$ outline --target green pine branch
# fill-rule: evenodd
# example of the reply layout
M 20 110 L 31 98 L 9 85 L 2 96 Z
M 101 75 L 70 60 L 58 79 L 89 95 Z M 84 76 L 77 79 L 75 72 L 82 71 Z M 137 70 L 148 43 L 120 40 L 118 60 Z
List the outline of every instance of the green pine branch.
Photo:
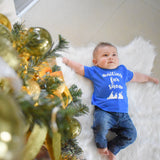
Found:
M 11 32 L 14 40 L 16 41 L 20 39 L 20 32 L 24 30 L 24 25 L 17 22 L 17 23 L 14 24 Z
M 67 140 L 62 142 L 62 155 L 66 155 L 67 156 L 68 154 L 68 159 L 66 160 L 72 160 L 72 157 L 73 159 L 76 154 L 76 156 L 81 154 L 82 153 L 82 149 L 79 147 L 76 139 L 67 139 Z
M 69 41 L 68 43 L 60 34 L 59 36 L 59 41 L 58 45 L 56 45 L 54 49 L 53 48 L 52 52 L 55 53 L 58 51 L 65 51 L 63 50 L 68 48 Z

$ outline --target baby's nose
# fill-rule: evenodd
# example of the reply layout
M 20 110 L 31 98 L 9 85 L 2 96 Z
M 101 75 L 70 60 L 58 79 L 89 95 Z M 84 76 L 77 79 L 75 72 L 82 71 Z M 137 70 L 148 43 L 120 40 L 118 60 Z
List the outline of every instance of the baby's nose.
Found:
M 113 59 L 113 57 L 111 56 L 109 56 L 109 59 Z

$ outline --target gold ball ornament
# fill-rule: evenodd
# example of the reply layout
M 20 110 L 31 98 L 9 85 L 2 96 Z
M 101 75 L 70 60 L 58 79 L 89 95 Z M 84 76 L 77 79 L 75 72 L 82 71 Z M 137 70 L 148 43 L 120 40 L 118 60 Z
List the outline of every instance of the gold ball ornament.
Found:
M 0 159 L 3 160 L 14 160 L 21 159 L 22 150 L 24 146 L 24 140 L 23 138 L 24 136 L 23 131 L 24 133 L 24 128 L 23 117 L 21 112 L 20 109 L 15 102 L 10 96 L 0 93 L 0 135 Z
M 16 51 L 12 46 L 12 45 L 6 38 L 2 37 L 0 37 L 0 57 L 2 57 L 5 62 L 11 67 L 15 69 L 16 69 L 19 63 L 17 56 L 17 52 Z
M 1 24 L 0 25 L 0 37 L 4 37 L 5 38 L 11 42 L 12 42 L 12 35 L 9 29 L 5 26 Z
M 39 27 L 30 27 L 27 33 L 28 40 L 27 38 L 26 46 L 27 52 L 34 56 L 42 56 L 44 55 L 49 51 L 52 46 L 52 40 L 51 36 L 47 30 L 43 28 Z
M 11 24 L 8 18 L 4 15 L 0 13 L 0 24 L 3 24 L 5 26 L 11 31 Z
M 73 138 L 73 139 L 77 137 L 81 132 L 81 125 L 79 121 L 77 119 L 73 118 L 69 121 L 69 122 L 71 133 L 71 138 Z

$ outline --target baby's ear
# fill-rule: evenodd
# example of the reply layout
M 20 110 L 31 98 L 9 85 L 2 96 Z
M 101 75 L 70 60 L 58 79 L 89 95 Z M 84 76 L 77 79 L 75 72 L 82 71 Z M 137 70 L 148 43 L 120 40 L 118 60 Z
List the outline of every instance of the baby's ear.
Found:
M 97 65 L 97 61 L 98 60 L 94 59 L 92 61 L 94 65 Z

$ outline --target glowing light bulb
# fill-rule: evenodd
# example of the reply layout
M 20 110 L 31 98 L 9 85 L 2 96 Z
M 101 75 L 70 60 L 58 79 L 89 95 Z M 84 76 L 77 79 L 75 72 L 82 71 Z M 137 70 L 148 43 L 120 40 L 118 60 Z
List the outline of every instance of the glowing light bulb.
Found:
M 4 131 L 0 133 L 0 137 L 2 141 L 8 142 L 11 141 L 12 137 L 10 133 L 6 131 Z

